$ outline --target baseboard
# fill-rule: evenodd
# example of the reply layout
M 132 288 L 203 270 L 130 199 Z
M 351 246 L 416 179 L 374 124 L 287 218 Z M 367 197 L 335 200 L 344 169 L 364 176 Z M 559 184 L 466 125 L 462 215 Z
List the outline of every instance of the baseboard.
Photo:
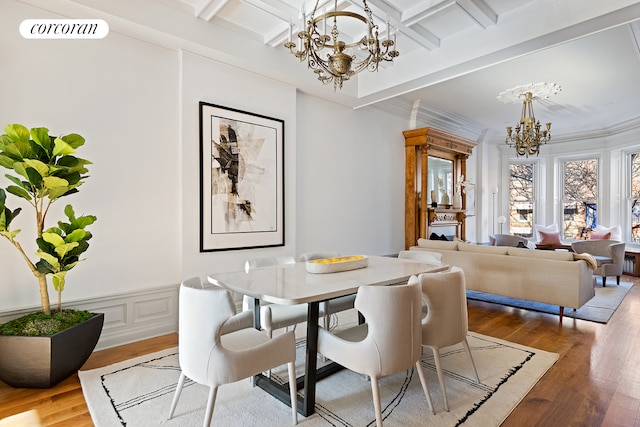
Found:
M 123 294 L 74 301 L 63 306 L 67 308 L 81 309 L 105 314 L 104 327 L 95 350 L 100 350 L 178 331 L 178 308 L 179 284 Z M 0 324 L 39 309 L 34 306 L 33 308 L 0 313 Z

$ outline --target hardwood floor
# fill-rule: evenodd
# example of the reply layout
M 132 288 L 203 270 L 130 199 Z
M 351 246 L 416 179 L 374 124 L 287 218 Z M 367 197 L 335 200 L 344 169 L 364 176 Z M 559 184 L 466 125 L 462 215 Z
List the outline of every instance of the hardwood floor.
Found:
M 626 276 L 622 278 L 635 284 L 607 325 L 565 318 L 561 327 L 556 316 L 469 300 L 469 330 L 560 354 L 559 360 L 536 385 L 504 422 L 503 426 L 640 426 L 640 279 Z M 47 390 L 14 389 L 0 382 L 0 418 L 36 408 L 45 426 L 93 426 L 77 376 L 72 376 L 55 387 Z M 90 369 L 111 364 L 137 356 L 177 345 L 177 335 L 173 334 L 94 353 L 82 369 Z

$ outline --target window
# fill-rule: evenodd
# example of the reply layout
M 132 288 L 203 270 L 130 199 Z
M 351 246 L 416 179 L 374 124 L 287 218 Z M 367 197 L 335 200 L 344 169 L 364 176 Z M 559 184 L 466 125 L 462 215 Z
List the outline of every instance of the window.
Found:
M 640 244 L 640 153 L 634 153 L 630 155 L 630 169 L 631 173 L 630 196 L 631 220 L 631 234 L 633 243 Z
M 534 163 L 511 163 L 509 167 L 510 171 L 509 184 L 509 230 L 512 234 L 524 237 L 533 237 L 534 197 Z
M 563 231 L 565 239 L 584 239 L 590 230 L 596 228 L 597 220 L 598 178 L 598 159 L 585 159 L 566 161 L 562 162 L 562 182 L 563 196 L 562 200 L 563 216 Z

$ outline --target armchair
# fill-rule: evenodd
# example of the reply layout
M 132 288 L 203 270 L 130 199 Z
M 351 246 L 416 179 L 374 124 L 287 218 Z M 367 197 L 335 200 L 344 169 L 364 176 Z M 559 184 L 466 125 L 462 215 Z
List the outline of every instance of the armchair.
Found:
M 427 307 L 427 315 L 422 320 L 422 346 L 432 348 L 438 378 L 444 398 L 445 411 L 449 412 L 449 407 L 440 355 L 440 349 L 457 344 L 462 343 L 475 377 L 477 383 L 480 383 L 477 371 L 467 339 L 468 329 L 468 318 L 465 279 L 463 270 L 457 267 L 451 267 L 449 272 L 419 274 L 417 278 L 413 276 L 408 283 L 419 283 L 422 290 L 422 295 Z
M 417 283 L 412 285 L 382 286 L 361 286 L 358 291 L 354 307 L 364 315 L 366 323 L 346 329 L 334 334 L 323 328 L 319 328 L 318 343 L 318 352 L 337 363 L 353 371 L 370 377 L 377 427 L 382 427 L 382 412 L 378 382 L 379 378 L 409 369 L 414 366 L 417 371 L 428 403 L 433 414 L 433 407 L 421 361 L 420 288 Z
M 597 263 L 597 267 L 593 274 L 602 277 L 603 287 L 606 287 L 606 278 L 612 276 L 616 276 L 616 283 L 620 285 L 620 276 L 622 276 L 625 253 L 625 243 L 612 240 L 585 240 L 571 243 L 572 249 L 575 253 L 589 253 L 594 257 Z
M 237 330 L 224 334 L 223 330 L 226 323 L 234 320 L 235 308 L 230 292 L 221 288 L 203 288 L 200 279 L 196 277 L 184 281 L 180 286 L 179 301 L 179 360 L 181 372 L 169 413 L 168 419 L 172 419 L 187 377 L 210 388 L 203 426 L 208 427 L 211 423 L 217 392 L 220 385 L 232 383 L 284 364 L 288 364 L 290 394 L 293 424 L 297 424 L 297 394 L 295 365 L 296 353 L 294 332 L 287 332 L 272 339 L 252 327 Z

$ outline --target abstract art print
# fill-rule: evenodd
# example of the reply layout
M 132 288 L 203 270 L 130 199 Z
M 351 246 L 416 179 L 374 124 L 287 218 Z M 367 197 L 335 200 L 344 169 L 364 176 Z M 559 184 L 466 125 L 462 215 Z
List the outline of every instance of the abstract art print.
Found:
M 284 120 L 277 119 L 207 103 L 200 101 L 200 169 L 201 189 L 200 252 L 264 247 L 284 246 Z

